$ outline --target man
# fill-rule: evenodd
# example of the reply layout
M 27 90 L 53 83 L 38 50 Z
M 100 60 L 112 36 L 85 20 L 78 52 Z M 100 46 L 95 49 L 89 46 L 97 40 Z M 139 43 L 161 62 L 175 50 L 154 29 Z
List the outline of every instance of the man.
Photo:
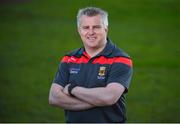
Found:
M 65 114 L 66 122 L 97 122 L 95 123 L 102 122 L 106 123 L 111 122 L 125 122 L 126 118 L 125 101 L 125 94 L 127 93 L 131 78 L 132 74 L 132 62 L 128 55 L 118 48 L 107 38 L 108 26 L 108 14 L 103 10 L 99 8 L 92 7 L 89 7 L 79 10 L 77 17 L 77 24 L 79 33 L 83 43 L 83 47 L 72 52 L 64 56 L 60 64 L 54 80 L 51 87 L 49 97 L 49 103 L 52 105 L 63 108 L 65 110 Z

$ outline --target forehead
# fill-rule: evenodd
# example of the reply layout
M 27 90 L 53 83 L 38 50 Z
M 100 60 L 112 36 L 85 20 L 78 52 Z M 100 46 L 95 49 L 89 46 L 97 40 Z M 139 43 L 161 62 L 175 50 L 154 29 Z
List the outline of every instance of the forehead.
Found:
M 89 16 L 83 15 L 82 17 L 81 15 L 80 21 L 80 25 L 101 25 L 102 23 L 101 16 L 99 15 L 93 16 Z

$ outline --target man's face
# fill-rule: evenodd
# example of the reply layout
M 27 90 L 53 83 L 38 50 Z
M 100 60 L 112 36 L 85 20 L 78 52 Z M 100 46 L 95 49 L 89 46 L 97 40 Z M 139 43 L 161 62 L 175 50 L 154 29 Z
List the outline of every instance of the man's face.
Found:
M 80 20 L 80 24 L 78 30 L 79 33 L 85 47 L 88 48 L 86 47 L 93 48 L 98 48 L 102 46 L 106 41 L 107 32 L 107 28 L 103 25 L 101 18 L 101 16 L 99 15 L 93 16 L 91 17 L 83 15 L 84 16 L 81 16 Z

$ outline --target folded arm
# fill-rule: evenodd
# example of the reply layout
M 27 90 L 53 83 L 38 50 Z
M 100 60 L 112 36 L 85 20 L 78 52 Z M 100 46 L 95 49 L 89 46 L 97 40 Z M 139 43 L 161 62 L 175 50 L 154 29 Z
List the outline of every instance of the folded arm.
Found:
M 118 83 L 114 82 L 113 82 L 109 84 L 105 87 L 91 88 L 86 88 L 78 86 L 74 88 L 73 88 L 71 93 L 78 98 L 82 100 L 88 102 L 86 103 L 92 104 L 96 106 L 105 106 L 115 104 L 120 97 L 123 93 L 125 89 L 125 87 Z
M 94 105 L 78 99 L 74 97 L 72 97 L 64 93 L 63 92 L 63 87 L 55 83 L 53 83 L 50 90 L 49 97 L 49 104 L 55 106 L 60 107 L 67 110 L 73 110 L 75 111 L 88 109 L 94 107 Z

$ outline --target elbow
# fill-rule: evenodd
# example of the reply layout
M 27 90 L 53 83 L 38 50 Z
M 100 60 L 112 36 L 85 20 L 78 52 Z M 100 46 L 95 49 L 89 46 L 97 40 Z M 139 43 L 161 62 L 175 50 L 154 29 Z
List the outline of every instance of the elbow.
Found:
M 49 105 L 54 106 L 56 105 L 56 101 L 53 99 L 55 98 L 49 97 L 49 101 L 48 99 L 49 103 Z
M 109 106 L 115 104 L 117 101 L 118 100 L 112 97 L 110 98 L 106 98 L 108 99 L 104 100 L 105 105 Z
M 50 98 L 49 99 L 49 105 L 53 106 L 54 105 L 54 101 Z
M 108 106 L 112 105 L 116 103 L 118 99 L 115 98 L 111 96 L 106 97 L 102 98 L 104 99 L 96 100 L 96 102 L 94 102 L 94 105 L 99 106 Z
M 62 107 L 65 103 L 58 99 L 58 98 L 51 96 L 50 96 L 48 100 L 50 106 L 58 107 Z
M 112 105 L 116 103 L 117 103 L 117 102 L 119 98 L 120 97 L 117 97 L 113 95 L 109 95 L 105 97 L 104 100 L 104 104 L 108 106 Z

